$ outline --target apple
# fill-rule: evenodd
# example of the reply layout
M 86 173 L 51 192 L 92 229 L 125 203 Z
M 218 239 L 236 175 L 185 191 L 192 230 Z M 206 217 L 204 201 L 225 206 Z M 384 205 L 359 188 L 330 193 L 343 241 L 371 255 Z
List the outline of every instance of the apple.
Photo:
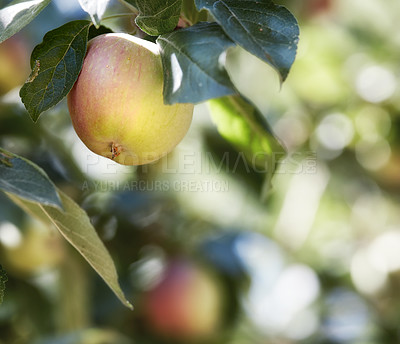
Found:
M 169 262 L 160 281 L 151 289 L 145 294 L 142 305 L 144 316 L 148 325 L 159 335 L 170 339 L 187 341 L 207 338 L 216 334 L 221 322 L 224 307 L 224 295 L 220 284 L 216 277 L 207 269 L 191 261 L 181 259 Z
M 308 10 L 309 14 L 314 15 L 325 13 L 332 9 L 332 0 L 307 0 L 305 6 L 306 10 Z
M 21 36 L 15 35 L 0 44 L 0 95 L 7 93 L 9 91 L 15 87 L 23 84 L 29 75 L 30 71 L 29 60 L 29 53 L 27 45 Z
M 126 34 L 119 33 L 101 35 L 89 41 L 87 52 L 80 75 L 68 96 L 68 105 L 73 125 L 77 134 L 86 146 L 94 152 L 124 165 L 141 165 L 157 160 L 168 153 L 183 139 L 189 128 L 192 119 L 193 109 L 193 104 L 182 104 L 166 105 L 163 101 L 163 74 L 161 58 L 157 44 Z
M 61 235 L 39 221 L 30 218 L 24 223 L 20 238 L 11 244 L 4 243 L 0 239 L 1 256 L 4 261 L 4 265 L 9 272 L 17 275 L 30 276 L 55 267 L 61 263 L 65 256 L 65 251 L 63 239 Z M 13 231 L 18 231 L 15 227 Z M 15 233 L 11 236 L 15 237 Z

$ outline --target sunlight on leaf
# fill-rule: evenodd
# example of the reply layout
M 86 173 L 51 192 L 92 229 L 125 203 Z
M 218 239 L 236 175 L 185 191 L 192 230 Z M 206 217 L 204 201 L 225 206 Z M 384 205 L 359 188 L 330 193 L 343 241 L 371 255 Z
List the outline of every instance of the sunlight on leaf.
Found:
M 19 31 L 33 20 L 50 2 L 50 0 L 14 0 L 5 7 L 0 10 L 0 43 L 12 36 Z
M 208 99 L 236 93 L 235 89 L 224 67 L 224 53 L 230 47 L 235 45 L 224 33 L 221 29 L 218 24 L 202 22 L 190 27 L 173 32 L 159 37 L 157 42 L 161 49 L 161 56 L 163 61 L 164 77 L 164 101 L 168 104 L 177 103 L 194 103 L 203 101 Z M 209 48 L 213 45 L 213 49 Z
M 256 107 L 247 100 L 240 96 L 228 96 L 208 101 L 212 119 L 222 137 L 232 144 L 238 152 L 242 153 L 256 172 L 262 173 L 266 175 L 264 187 L 262 191 L 262 198 L 265 198 L 271 187 L 271 180 L 278 163 L 285 155 L 285 149 L 272 132 L 266 121 Z
M 79 0 L 79 2 L 83 10 L 89 14 L 93 23 L 96 27 L 97 28 L 99 28 L 100 24 L 100 22 L 103 16 L 110 1 L 111 0 Z

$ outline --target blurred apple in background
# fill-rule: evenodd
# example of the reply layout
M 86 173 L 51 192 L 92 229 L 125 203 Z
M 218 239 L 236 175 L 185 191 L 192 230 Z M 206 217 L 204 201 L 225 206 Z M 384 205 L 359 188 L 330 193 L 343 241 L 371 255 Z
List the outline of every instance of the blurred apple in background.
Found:
M 51 268 L 55 267 L 60 264 L 65 255 L 64 242 L 60 234 L 38 221 L 29 218 L 26 222 L 21 230 L 10 222 L 4 222 L 0 224 L 0 256 L 5 267 L 10 274 L 23 275 L 32 275 Z
M 24 83 L 28 77 L 30 72 L 29 60 L 30 54 L 27 44 L 21 36 L 15 35 L 0 44 L 0 95 L 3 95 L 15 87 Z
M 309 0 L 305 2 L 305 7 L 304 9 L 305 15 L 310 16 L 314 16 L 322 13 L 326 13 L 330 11 L 332 8 L 333 4 L 332 0 Z
M 224 293 L 218 279 L 207 269 L 191 261 L 181 259 L 172 261 L 167 264 L 159 282 L 145 294 L 143 302 L 143 312 L 147 323 L 151 329 L 162 337 L 177 340 L 182 340 L 186 343 L 193 340 L 198 340 L 213 337 L 221 325 L 224 307 Z

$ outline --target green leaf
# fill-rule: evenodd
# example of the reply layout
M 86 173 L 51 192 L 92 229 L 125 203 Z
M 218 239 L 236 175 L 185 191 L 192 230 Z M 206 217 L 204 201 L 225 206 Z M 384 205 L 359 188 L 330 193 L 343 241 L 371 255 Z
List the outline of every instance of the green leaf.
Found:
M 217 99 L 213 99 L 208 102 L 212 119 L 222 137 L 232 144 L 239 153 L 243 154 L 246 159 L 251 165 L 256 172 L 265 173 L 267 177 L 267 184 L 269 185 L 273 174 L 279 161 L 285 154 L 285 150 L 281 144 L 272 132 L 264 118 L 257 108 L 247 100 L 240 96 L 228 96 Z
M 207 21 L 207 11 L 203 10 L 201 11 L 197 11 L 197 9 L 195 5 L 194 0 L 183 0 L 182 5 L 182 9 L 181 11 L 185 19 L 189 21 L 192 25 L 200 21 Z
M 0 148 L 0 189 L 6 192 L 14 194 L 24 199 L 37 202 L 48 206 L 62 208 L 61 202 L 55 186 L 42 169 L 30 161 Z
M 19 31 L 33 20 L 50 2 L 50 0 L 14 0 L 6 6 L 0 10 L 0 43 L 12 36 Z
M 60 27 L 47 33 L 44 37 L 43 42 L 34 48 L 32 53 L 31 60 L 32 73 L 21 89 L 20 94 L 21 98 L 33 121 L 36 122 L 42 112 L 54 106 L 66 96 L 72 88 L 81 70 L 86 51 L 87 45 L 89 28 L 92 25 L 90 21 L 82 20 L 67 23 Z
M 123 2 L 127 3 L 132 6 L 137 8 L 137 5 L 136 0 L 123 0 Z
M 135 21 L 141 30 L 152 36 L 156 36 L 173 31 L 179 20 L 182 2 L 182 0 L 136 0 L 136 6 L 139 10 L 139 14 L 136 18 Z
M 87 261 L 102 278 L 124 305 L 132 309 L 132 305 L 128 302 L 123 293 L 118 282 L 117 272 L 115 266 L 111 257 L 90 221 L 86 213 L 71 199 L 63 193 L 59 191 L 64 211 L 51 207 L 28 201 L 11 194 L 6 194 L 20 207 L 34 216 L 47 223 L 52 223 L 60 232 L 64 237 Z
M 93 26 L 90 26 L 89 31 L 88 37 L 88 41 L 92 40 L 91 39 L 100 35 L 109 33 L 113 33 L 113 31 L 107 27 L 106 27 L 102 25 L 101 26 L 97 28 Z
M 297 48 L 299 32 L 299 28 L 296 19 L 286 8 L 279 6 L 268 0 L 196 0 L 196 5 L 198 9 L 205 9 L 209 10 L 228 36 L 239 45 L 262 60 L 268 63 L 278 71 L 282 81 L 285 80 L 295 59 Z
M 157 42 L 161 48 L 161 54 L 164 72 L 164 102 L 168 104 L 178 103 L 194 103 L 203 101 L 209 99 L 235 93 L 235 89 L 224 67 L 223 55 L 226 49 L 234 45 L 234 44 L 224 33 L 217 23 L 201 22 L 188 28 L 178 30 L 168 34 L 160 36 L 157 40 Z
M 90 15 L 92 21 L 96 28 L 100 28 L 100 22 L 103 16 L 110 1 L 111 0 L 79 0 L 80 6 L 81 4 L 82 9 Z
M 136 0 L 121 0 L 119 1 L 134 13 L 138 14 Z
M 8 279 L 6 272 L 2 267 L 0 264 L 0 305 L 2 304 L 4 296 L 5 288 L 6 288 L 5 286 Z

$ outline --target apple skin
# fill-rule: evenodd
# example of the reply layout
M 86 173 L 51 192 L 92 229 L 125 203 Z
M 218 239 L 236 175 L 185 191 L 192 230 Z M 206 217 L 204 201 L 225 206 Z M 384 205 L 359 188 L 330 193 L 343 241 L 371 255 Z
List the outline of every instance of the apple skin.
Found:
M 208 338 L 216 334 L 222 322 L 224 305 L 224 298 L 223 289 L 217 278 L 208 270 L 188 260 L 181 259 L 169 262 L 159 283 L 145 294 L 142 305 L 145 318 L 151 329 L 155 331 L 158 335 L 171 339 L 188 341 Z
M 101 35 L 89 41 L 87 52 L 80 75 L 68 96 L 68 105 L 73 125 L 77 134 L 86 146 L 94 152 L 124 165 L 141 165 L 157 160 L 168 153 L 183 139 L 191 123 L 193 112 L 193 104 L 184 104 L 164 105 L 163 100 L 163 74 L 161 58 L 157 44 L 126 34 L 118 33 Z

